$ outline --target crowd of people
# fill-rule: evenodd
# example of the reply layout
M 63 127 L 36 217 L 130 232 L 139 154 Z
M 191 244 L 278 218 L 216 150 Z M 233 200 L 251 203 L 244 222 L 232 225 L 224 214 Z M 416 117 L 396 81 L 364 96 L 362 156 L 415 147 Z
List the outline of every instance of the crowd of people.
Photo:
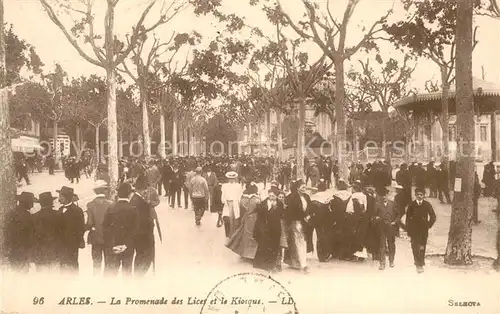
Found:
M 281 271 L 284 263 L 308 274 L 309 270 L 306 257 L 308 253 L 313 251 L 313 231 L 317 235 L 316 249 L 317 257 L 321 263 L 334 259 L 353 261 L 365 260 L 355 255 L 365 250 L 372 258 L 380 263 L 380 270 L 385 270 L 387 256 L 390 268 L 395 266 L 395 239 L 401 227 L 406 229 L 411 239 L 415 265 L 419 273 L 423 271 L 428 232 L 437 219 L 431 204 L 424 200 L 425 190 L 418 187 L 415 191 L 416 201 L 410 201 L 404 194 L 404 187 L 397 185 L 394 200 L 388 199 L 389 189 L 385 186 L 375 188 L 370 182 L 365 185 L 357 179 L 350 188 L 344 180 L 338 180 L 336 192 L 327 191 L 319 192 L 311 197 L 304 181 L 295 179 L 291 184 L 289 194 L 278 188 L 278 182 L 272 182 L 266 198 L 261 200 L 255 184 L 250 182 L 240 194 L 239 206 L 235 206 L 239 190 L 230 188 L 233 194 L 230 201 L 223 205 L 228 208 L 225 212 L 224 218 L 228 217 L 229 226 L 226 230 L 227 241 L 226 246 L 244 259 L 253 262 L 254 267 L 272 271 Z M 404 224 L 400 221 L 403 216 L 407 217 Z M 236 175 L 228 172 L 228 177 Z
M 17 209 L 8 217 L 6 235 L 9 259 L 16 270 L 27 272 L 32 262 L 38 270 L 56 269 L 78 272 L 78 250 L 90 244 L 95 275 L 100 274 L 103 263 L 105 274 L 116 274 L 121 265 L 123 275 L 143 276 L 155 264 L 155 227 L 161 241 L 161 230 L 156 209 L 162 196 L 167 197 L 167 204 L 174 209 L 193 207 L 195 225 L 200 227 L 206 210 L 218 214 L 217 227 L 224 227 L 226 246 L 256 267 L 271 271 L 281 271 L 284 264 L 307 273 L 309 269 L 306 257 L 314 249 L 313 232 L 317 233 L 316 253 L 320 263 L 335 259 L 351 261 L 364 260 L 359 253 L 378 261 L 381 270 L 386 269 L 387 257 L 390 268 L 395 266 L 396 239 L 402 227 L 410 238 L 417 272 L 423 272 L 428 231 L 437 220 L 432 205 L 425 200 L 426 195 L 451 203 L 449 188 L 451 182 L 446 165 L 432 162 L 424 167 L 421 163 L 401 164 L 393 178 L 391 165 L 378 161 L 368 165 L 354 164 L 350 166 L 348 180 L 344 181 L 338 178 L 338 163 L 322 157 L 304 161 L 306 180 L 295 180 L 296 164 L 294 159 L 279 164 L 273 158 L 225 157 L 179 157 L 168 159 L 120 159 L 118 190 L 112 193 L 105 167 L 98 167 L 95 179 L 95 198 L 87 204 L 85 220 L 84 210 L 78 206 L 78 197 L 70 187 L 61 187 L 56 198 L 49 192 L 42 193 L 36 199 L 32 193 L 24 192 L 19 195 Z M 491 170 L 493 163 L 485 167 L 483 178 L 485 196 L 494 196 L 498 189 L 494 184 L 499 177 L 496 170 L 492 180 Z M 477 199 L 481 193 L 481 186 L 476 172 L 473 220 L 477 223 Z M 388 196 L 394 179 L 396 193 L 391 200 Z M 71 164 L 77 159 L 68 159 L 67 171 L 75 171 Z M 30 212 L 37 201 L 42 209 L 35 213 Z M 54 211 L 54 201 L 57 197 L 61 206 Z M 262 183 L 267 192 L 259 191 L 258 183 Z M 117 194 L 115 199 L 110 201 L 110 194 Z M 78 181 L 79 174 L 69 176 Z M 455 165 L 451 163 L 450 168 L 453 172 Z M 327 190 L 334 185 L 335 191 Z M 88 230 L 88 239 L 83 238 Z

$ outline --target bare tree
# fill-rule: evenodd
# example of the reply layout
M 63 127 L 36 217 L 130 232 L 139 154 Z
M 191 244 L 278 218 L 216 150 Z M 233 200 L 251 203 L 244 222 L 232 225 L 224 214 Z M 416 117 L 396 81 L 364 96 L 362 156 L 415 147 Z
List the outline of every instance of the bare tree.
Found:
M 283 68 L 286 76 L 286 80 L 290 90 L 298 107 L 299 124 L 297 132 L 297 151 L 296 155 L 297 171 L 297 178 L 301 179 L 304 178 L 304 160 L 306 155 L 305 148 L 305 116 L 307 101 L 312 95 L 313 89 L 329 71 L 333 67 L 333 62 L 327 62 L 328 58 L 325 52 L 313 63 L 309 63 L 309 58 L 307 53 L 299 51 L 302 40 L 291 40 L 284 35 L 279 24 L 277 26 L 278 39 L 276 43 L 271 42 L 267 48 L 268 52 L 272 59 L 278 60 L 278 64 Z
M 355 54 L 362 49 L 370 49 L 374 47 L 373 41 L 377 38 L 377 34 L 383 31 L 382 26 L 392 11 L 389 11 L 366 30 L 362 39 L 352 47 L 346 47 L 347 30 L 355 10 L 361 0 L 349 0 L 341 21 L 334 18 L 330 5 L 330 0 L 326 0 L 326 12 L 321 12 L 318 6 L 307 0 L 301 0 L 306 10 L 306 20 L 299 23 L 294 21 L 283 9 L 279 0 L 278 1 L 278 8 L 285 18 L 286 22 L 292 27 L 297 34 L 306 39 L 310 39 L 320 47 L 323 51 L 335 64 L 335 95 L 336 137 L 338 158 L 338 162 L 340 166 L 339 173 L 340 177 L 346 179 L 348 174 L 347 163 L 343 162 L 344 146 L 346 139 L 345 94 L 345 71 L 344 67 L 345 61 L 349 59 Z
M 148 159 L 151 155 L 151 142 L 149 126 L 150 98 L 151 93 L 158 95 L 157 91 L 151 90 L 150 85 L 150 78 L 158 75 L 165 65 L 171 65 L 174 61 L 180 48 L 186 43 L 193 45 L 199 41 L 200 36 L 196 32 L 192 38 L 189 34 L 183 33 L 177 34 L 173 33 L 167 41 L 162 41 L 154 35 L 152 45 L 148 52 L 144 49 L 148 38 L 146 35 L 142 37 L 138 44 L 132 51 L 131 61 L 135 67 L 135 75 L 132 71 L 126 59 L 123 63 L 123 70 L 118 69 L 126 73 L 129 77 L 133 79 L 139 90 L 140 98 L 140 104 L 142 112 L 143 138 L 144 142 L 145 155 Z M 168 61 L 161 61 L 161 58 L 169 53 Z M 131 40 L 127 39 L 129 45 Z
M 390 161 L 391 156 L 389 147 L 387 143 L 387 124 L 389 116 L 389 110 L 396 101 L 411 94 L 409 87 L 411 76 L 415 69 L 415 65 L 409 65 L 410 56 L 405 56 L 403 63 L 399 64 L 395 59 L 391 58 L 384 63 L 381 57 L 377 54 L 377 63 L 382 66 L 380 70 L 375 70 L 370 64 L 369 60 L 359 62 L 361 66 L 362 72 L 351 71 L 348 75 L 356 84 L 361 89 L 372 96 L 375 101 L 386 115 L 382 121 L 382 141 L 384 154 L 386 160 Z
M 161 25 L 171 20 L 176 14 L 187 6 L 187 1 L 174 1 L 168 5 L 163 1 L 159 18 L 149 26 L 145 26 L 145 21 L 155 4 L 160 1 L 154 0 L 148 1 L 146 7 L 133 27 L 127 44 L 119 40 L 114 32 L 116 7 L 121 0 L 106 0 L 106 11 L 103 22 L 105 27 L 104 42 L 100 40 L 102 36 L 97 35 L 94 30 L 96 22 L 94 18 L 95 0 L 60 1 L 56 0 L 39 0 L 51 21 L 62 31 L 68 41 L 83 59 L 94 65 L 105 69 L 108 89 L 107 98 L 108 160 L 108 168 L 111 190 L 115 191 L 118 178 L 118 159 L 117 126 L 116 95 L 117 82 L 116 77 L 116 67 L 122 63 L 139 43 L 141 38 Z M 56 8 L 57 6 L 68 14 L 79 16 L 79 21 L 70 26 L 64 25 Z M 89 45 L 94 55 L 89 54 L 84 47 Z

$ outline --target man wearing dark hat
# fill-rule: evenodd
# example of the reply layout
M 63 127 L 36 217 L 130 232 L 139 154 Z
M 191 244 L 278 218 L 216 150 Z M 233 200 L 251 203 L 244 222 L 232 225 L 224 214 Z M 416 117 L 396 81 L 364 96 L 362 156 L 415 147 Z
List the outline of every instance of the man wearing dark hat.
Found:
M 377 198 L 376 192 L 374 186 L 369 184 L 364 187 L 364 192 L 366 196 L 367 201 L 365 214 L 369 222 L 365 240 L 365 245 L 367 249 L 367 252 L 371 254 L 373 260 L 380 260 L 380 247 L 378 239 L 380 238 L 374 218 L 375 216 L 375 210 Z
M 6 254 L 12 270 L 25 273 L 29 272 L 29 260 L 33 242 L 33 223 L 29 211 L 38 200 L 34 197 L 33 193 L 23 192 L 17 197 L 18 203 L 17 208 L 13 211 L 9 212 L 6 218 L 5 244 Z
M 412 179 L 411 174 L 406 163 L 402 163 L 400 167 L 400 170 L 397 171 L 396 176 L 396 180 L 397 184 L 401 186 L 404 191 L 403 196 L 404 194 L 407 199 L 406 203 L 409 204 L 411 201 L 411 193 Z
M 103 245 L 105 248 L 105 273 L 108 275 L 116 275 L 121 265 L 123 275 L 132 275 L 132 269 L 134 250 L 134 236 L 137 226 L 136 222 L 137 218 L 137 210 L 128 202 L 133 194 L 132 186 L 128 183 L 122 183 L 118 189 L 118 198 L 115 204 L 110 207 L 105 213 L 103 221 Z
M 79 251 L 84 245 L 83 235 L 85 231 L 85 226 L 83 210 L 74 203 L 75 196 L 74 189 L 64 186 L 58 191 L 59 195 L 59 203 L 63 205 L 58 209 L 62 216 L 61 254 L 60 256 L 61 268 L 68 271 L 75 272 L 79 272 L 79 264 L 78 259 Z
M 57 211 L 53 210 L 54 204 L 54 200 L 58 197 L 52 196 L 51 192 L 44 192 L 39 195 L 39 201 L 41 208 L 38 212 L 32 215 L 32 217 L 34 228 L 34 243 L 32 253 L 33 262 L 35 263 L 37 271 L 43 271 L 50 270 L 57 266 L 59 262 L 60 248 L 60 243 L 62 239 L 62 215 Z
M 89 230 L 88 238 L 88 242 L 92 247 L 91 253 L 93 262 L 94 275 L 100 275 L 102 262 L 105 251 L 103 228 L 104 217 L 105 217 L 107 211 L 113 204 L 108 198 L 110 190 L 108 185 L 105 181 L 100 180 L 96 181 L 93 189 L 96 196 L 94 199 L 87 204 L 87 213 L 88 217 L 86 226 L 86 230 Z
M 402 213 L 404 214 L 406 210 L 407 205 L 409 204 L 408 199 L 407 192 L 404 187 L 398 184 L 394 187 L 396 191 L 396 195 L 394 197 L 394 202 L 397 208 L 398 212 Z
M 144 276 L 154 262 L 155 254 L 154 223 L 155 225 L 156 213 L 154 206 L 148 200 L 145 194 L 148 188 L 146 176 L 138 176 L 135 187 L 135 192 L 130 199 L 130 205 L 136 208 L 137 226 L 134 239 L 134 246 L 136 254 L 134 265 L 134 275 L 139 276 Z
M 181 208 L 181 193 L 184 176 L 179 167 L 177 163 L 174 163 L 172 168 L 173 170 L 171 174 L 170 190 L 171 206 L 174 210 L 175 207 L 176 209 L 175 204 L 177 200 L 177 208 Z
M 380 234 L 380 270 L 384 270 L 386 265 L 386 253 L 388 249 L 390 267 L 394 267 L 395 254 L 396 250 L 395 243 L 395 239 L 398 232 L 399 222 L 402 216 L 395 205 L 394 202 L 388 199 L 388 189 L 386 188 L 379 187 L 376 192 L 380 197 L 375 206 L 375 222 Z
M 209 191 L 208 204 L 208 205 L 205 210 L 209 210 L 211 206 L 211 202 L 213 193 L 215 187 L 218 183 L 218 180 L 216 175 L 214 171 L 215 171 L 215 165 L 210 165 L 212 166 L 207 167 L 205 175 L 203 176 L 205 179 L 207 183 Z
M 428 230 L 432 227 L 436 220 L 436 216 L 431 204 L 424 199 L 425 192 L 423 189 L 417 188 L 415 191 L 416 200 L 409 204 L 406 214 L 406 223 L 407 233 L 411 240 L 411 245 L 413 253 L 415 265 L 419 274 L 424 271 L 423 267 L 425 266 L 425 253 L 428 235 Z

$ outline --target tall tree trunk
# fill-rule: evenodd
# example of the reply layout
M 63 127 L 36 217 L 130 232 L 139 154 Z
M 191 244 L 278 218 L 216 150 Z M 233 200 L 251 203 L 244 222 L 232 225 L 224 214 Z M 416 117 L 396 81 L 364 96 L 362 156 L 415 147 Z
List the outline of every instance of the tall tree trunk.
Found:
M 301 179 L 304 180 L 305 178 L 304 160 L 305 154 L 305 121 L 306 99 L 303 95 L 298 99 L 299 103 L 299 123 L 297 137 L 297 152 L 296 159 L 297 167 L 296 165 L 297 173 L 297 179 Z
M 166 156 L 165 146 L 166 140 L 166 136 L 165 117 L 165 113 L 162 111 L 161 110 L 160 117 L 160 145 L 158 146 L 160 158 L 161 157 L 163 160 Z
M 351 121 L 352 125 L 353 139 L 353 149 L 352 162 L 355 163 L 358 161 L 358 139 L 357 124 L 355 119 L 352 119 Z
M 146 93 L 146 86 L 140 86 L 140 97 L 142 113 L 142 117 L 143 149 L 143 153 L 148 161 L 151 156 L 151 142 L 149 126 L 149 118 L 148 105 L 148 101 Z
M 81 130 L 80 125 L 81 124 L 77 123 L 75 125 L 76 144 L 76 150 L 77 157 L 80 157 L 82 152 L 83 146 L 82 148 L 81 134 Z
M 384 115 L 382 121 L 382 139 L 383 155 L 385 160 L 390 164 L 391 160 L 392 149 L 392 145 L 389 143 L 387 134 L 388 119 L 388 113 L 384 111 Z
M 7 213 L 15 208 L 16 204 L 16 184 L 12 149 L 11 144 L 10 119 L 10 115 L 8 103 L 8 92 L 5 88 L 6 82 L 6 63 L 4 21 L 4 9 L 3 0 L 0 0 L 0 89 L 0 176 L 0 225 L 5 227 L 5 218 Z M 0 261 L 3 266 L 6 255 L 4 243 L 5 238 L 4 233 L 4 228 L 0 228 Z
M 259 149 L 259 154 L 260 156 L 264 156 L 264 143 L 263 138 L 264 134 L 263 130 L 262 121 L 259 120 L 258 123 L 258 127 L 259 133 L 258 131 Z
M 344 162 L 345 154 L 346 132 L 345 109 L 344 105 L 345 99 L 345 91 L 344 64 L 344 60 L 340 59 L 335 61 L 335 104 L 336 128 L 336 135 L 337 157 L 339 168 L 339 177 L 347 181 L 348 173 L 348 167 L 346 162 Z
M 116 74 L 113 68 L 107 68 L 107 118 L 108 118 L 107 125 L 108 140 L 107 155 L 108 173 L 110 180 L 110 190 L 114 192 L 116 190 L 118 179 L 118 162 L 117 139 L 117 122 L 116 99 Z
M 58 136 L 58 122 L 57 120 L 53 120 L 53 147 L 55 162 L 58 165 L 58 169 L 62 169 L 62 161 L 63 153 L 61 150 L 60 145 L 58 145 L 58 140 L 57 142 Z
M 95 151 L 96 161 L 98 165 L 99 165 L 101 161 L 100 142 L 100 124 L 97 124 L 95 127 Z
M 174 112 L 172 127 L 172 154 L 175 156 L 179 155 L 178 154 L 179 146 L 178 148 L 178 143 L 177 139 L 178 135 L 177 118 L 176 114 Z M 182 142 L 182 137 L 181 140 Z
M 282 115 L 280 111 L 277 111 L 277 137 L 278 153 L 279 161 L 282 162 L 283 162 L 283 145 L 282 126 Z
M 429 110 L 428 115 L 428 119 L 427 128 L 425 129 L 426 143 L 425 143 L 427 147 L 429 160 L 432 160 L 433 156 L 433 151 L 434 149 L 432 141 L 432 130 L 434 118 L 434 114 L 433 114 L 432 110 Z
M 267 138 L 267 155 L 268 157 L 271 156 L 272 149 L 271 132 L 271 113 L 270 109 L 267 109 L 266 118 L 266 124 L 267 130 L 266 134 Z
M 186 131 L 186 136 L 187 146 L 186 144 L 187 150 L 187 156 L 191 156 L 191 151 L 192 153 L 191 146 L 191 129 L 189 126 Z
M 443 158 L 442 161 L 445 165 L 448 170 L 449 168 L 449 114 L 448 110 L 449 104 L 449 93 L 450 85 L 447 78 L 447 68 L 442 66 L 441 69 L 442 91 L 442 97 L 441 101 L 442 111 L 441 123 L 442 131 L 442 154 Z
M 491 136 L 491 160 L 495 162 L 497 161 L 497 134 L 496 136 L 497 128 L 497 116 L 496 109 L 491 115 L 490 120 L 491 118 Z
M 404 149 L 404 159 L 405 163 L 409 164 L 410 162 L 410 155 L 412 140 L 412 134 L 408 131 L 405 132 L 404 140 L 405 138 Z
M 457 123 L 457 137 L 463 145 L 458 145 L 457 169 L 456 178 L 460 180 L 460 191 L 455 190 L 448 241 L 444 262 L 450 265 L 472 265 L 471 244 L 472 233 L 471 222 L 473 203 L 474 173 L 475 136 L 474 121 L 474 107 L 472 77 L 472 51 L 473 43 L 472 36 L 473 0 L 463 0 L 458 2 L 457 13 L 456 44 L 456 59 Z
M 118 158 L 120 158 L 120 160 L 123 156 L 123 130 L 120 129 L 119 131 L 118 148 Z

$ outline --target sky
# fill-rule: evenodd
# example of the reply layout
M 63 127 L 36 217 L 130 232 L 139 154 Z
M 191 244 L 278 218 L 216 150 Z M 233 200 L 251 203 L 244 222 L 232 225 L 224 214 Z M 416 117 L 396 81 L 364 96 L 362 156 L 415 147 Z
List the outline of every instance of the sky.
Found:
M 5 0 L 5 21 L 13 24 L 17 35 L 35 47 L 42 60 L 48 68 L 59 62 L 71 77 L 94 74 L 105 75 L 104 71 L 81 58 L 62 33 L 50 20 L 38 0 Z M 473 75 L 481 79 L 483 66 L 485 71 L 485 80 L 500 84 L 500 21 L 484 17 L 475 17 L 475 23 L 479 26 L 478 37 L 479 43 L 473 54 Z M 369 27 L 389 9 L 394 7 L 395 11 L 389 20 L 396 20 L 405 16 L 397 0 L 362 0 L 358 6 L 350 24 L 347 43 L 354 43 L 360 39 L 362 34 L 361 27 Z M 187 9 L 169 24 L 157 29 L 156 36 L 166 39 L 170 38 L 173 30 L 180 32 L 187 32 L 195 30 L 204 36 L 204 43 L 209 42 L 221 27 L 212 17 L 197 18 Z M 148 0 L 121 0 L 117 8 L 116 31 L 121 36 L 130 31 L 132 26 L 138 18 Z M 256 8 L 248 5 L 248 0 L 225 0 L 223 11 L 232 12 L 245 17 L 248 24 L 260 27 L 265 32 L 273 29 L 267 21 L 265 15 Z M 429 60 L 419 60 L 412 78 L 412 87 L 422 89 L 427 79 L 439 80 L 438 68 Z M 294 19 L 298 19 L 305 12 L 300 0 L 281 0 L 283 7 Z M 102 33 L 104 6 L 105 0 L 96 0 L 96 33 Z M 389 56 L 402 60 L 404 55 L 394 50 L 389 43 L 381 43 L 383 56 Z M 334 13 L 340 17 L 345 7 L 346 0 L 330 0 Z M 374 56 L 360 53 L 347 62 L 346 69 L 357 66 L 358 60 L 363 60 Z M 158 16 L 160 5 L 154 8 L 146 21 L 146 25 L 152 25 Z M 316 55 L 320 52 L 317 47 L 310 45 L 310 55 Z M 327 0 L 315 0 L 323 9 Z M 86 51 L 92 56 L 91 50 L 87 46 Z M 70 25 L 70 20 L 65 18 L 66 25 Z M 62 0 L 75 3 L 79 0 Z

